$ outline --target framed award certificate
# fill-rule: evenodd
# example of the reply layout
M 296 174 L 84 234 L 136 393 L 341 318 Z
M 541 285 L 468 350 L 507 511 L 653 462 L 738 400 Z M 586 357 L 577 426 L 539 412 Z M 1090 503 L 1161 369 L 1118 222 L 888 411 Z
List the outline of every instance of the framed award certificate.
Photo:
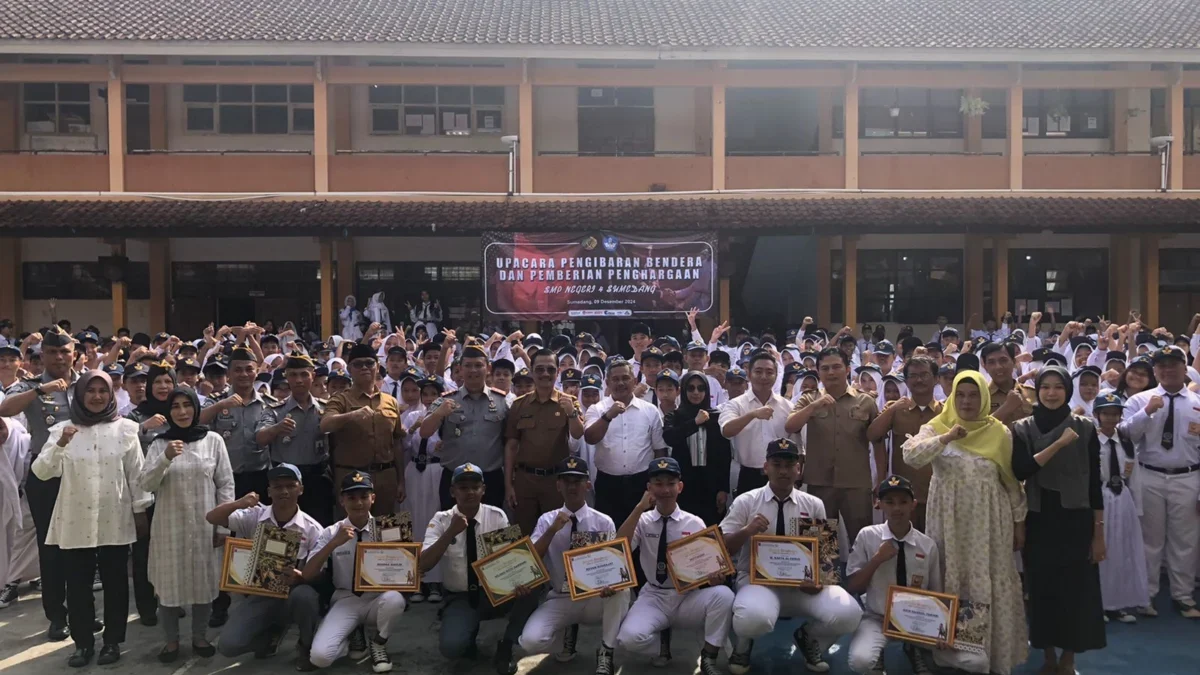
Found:
M 276 598 L 287 598 L 287 592 L 281 592 L 252 585 L 251 578 L 254 541 L 247 539 L 242 539 L 230 537 L 225 540 L 219 587 L 221 591 L 232 593 L 255 595 Z
M 615 591 L 634 587 L 638 584 L 628 539 L 622 538 L 562 552 L 568 587 L 572 600 L 580 600 L 600 595 L 603 589 L 608 587 Z
M 889 588 L 884 618 L 884 636 L 919 644 L 936 646 L 940 642 L 953 647 L 956 628 L 959 600 L 956 596 L 913 588 L 893 585 Z
M 418 562 L 422 544 L 401 542 L 375 543 L 359 542 L 356 547 L 354 586 L 353 590 L 357 592 L 381 592 L 385 591 L 418 592 L 420 588 L 421 573 Z
M 815 587 L 819 585 L 820 575 L 820 541 L 814 537 L 796 537 L 757 535 L 751 539 L 750 558 L 750 583 L 758 585 L 793 587 Z
M 677 590 L 682 593 L 707 583 L 709 576 L 715 573 L 726 575 L 734 574 L 734 567 L 723 543 L 723 535 L 717 526 L 713 526 L 668 544 L 667 549 L 667 563 L 668 571 Z
M 536 552 L 529 537 L 525 537 L 520 540 L 502 548 L 471 564 L 492 606 L 498 606 L 513 599 L 515 590 L 519 585 L 530 589 L 549 583 L 549 576 L 541 558 Z

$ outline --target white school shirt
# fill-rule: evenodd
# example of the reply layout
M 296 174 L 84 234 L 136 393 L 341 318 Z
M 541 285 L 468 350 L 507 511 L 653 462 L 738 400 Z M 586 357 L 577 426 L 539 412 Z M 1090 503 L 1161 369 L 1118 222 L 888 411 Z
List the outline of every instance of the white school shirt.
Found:
M 605 437 L 595 444 L 595 463 L 598 471 L 611 475 L 632 475 L 644 471 L 654 457 L 655 450 L 664 450 L 668 447 L 663 438 L 663 417 L 657 406 L 635 397 L 627 407 L 626 411 L 609 423 Z M 585 429 L 597 423 L 599 419 L 611 409 L 614 403 L 612 398 L 607 397 L 588 409 L 585 418 Z
M 316 520 L 299 509 L 291 520 L 281 525 L 275 518 L 272 507 L 263 504 L 259 504 L 253 507 L 240 509 L 229 515 L 229 530 L 246 535 L 252 535 L 260 523 L 267 522 L 277 527 L 301 533 L 301 540 L 298 555 L 298 564 L 303 564 L 314 550 L 321 550 L 313 548 L 325 530 Z
M 940 563 L 937 546 L 934 540 L 911 526 L 909 531 L 900 541 L 904 543 L 904 551 L 909 587 L 941 592 L 942 588 Z M 864 527 L 857 536 L 847 562 L 847 575 L 852 575 L 864 568 L 885 540 L 897 540 L 887 523 Z M 863 598 L 866 611 L 880 618 L 885 612 L 889 587 L 896 584 L 898 558 L 894 557 L 880 565 L 872 577 Z
M 552 582 L 551 595 L 562 595 L 566 578 L 562 554 L 571 548 L 571 536 L 572 524 L 568 523 L 556 533 L 551 541 L 545 560 Z M 607 533 L 615 536 L 616 528 L 612 519 L 608 516 L 586 505 L 572 514 L 577 520 L 576 532 L 588 532 Z M 541 514 L 535 527 L 531 538 L 535 543 L 544 535 L 555 520 L 559 512 L 567 508 L 565 507 Z
M 332 567 L 335 590 L 334 597 L 335 602 L 353 591 L 356 548 L 359 540 L 366 542 L 374 542 L 375 519 L 372 515 L 362 529 L 355 528 L 358 538 L 353 538 L 337 547 L 329 557 Z M 315 552 L 323 550 L 334 538 L 340 530 L 347 526 L 354 527 L 350 520 L 346 518 L 323 529 L 311 550 Z
M 1200 463 L 1200 396 L 1184 387 L 1179 392 L 1174 404 L 1175 408 L 1174 442 L 1171 450 L 1164 449 L 1161 444 L 1163 430 L 1169 413 L 1170 402 L 1166 390 L 1160 386 L 1133 396 L 1126 403 L 1124 417 L 1131 439 L 1135 445 L 1138 462 L 1160 468 L 1172 469 L 1188 467 Z M 1156 395 L 1163 399 L 1163 407 L 1152 415 L 1146 414 L 1145 408 L 1150 398 Z
M 730 506 L 729 511 L 720 524 L 720 528 L 725 535 L 731 535 L 745 528 L 756 514 L 761 514 L 769 521 L 769 528 L 762 534 L 775 536 L 778 509 L 774 493 L 768 485 L 748 491 L 738 496 Z M 800 517 L 805 518 L 826 519 L 826 512 L 822 501 L 798 489 L 793 489 L 784 504 L 785 531 L 789 537 L 793 535 L 787 532 L 790 519 Z M 736 557 L 736 566 L 739 574 L 749 574 L 749 543 L 739 552 L 729 552 Z
M 639 563 L 648 576 L 647 585 L 674 590 L 674 586 L 669 577 L 661 584 L 656 581 L 659 542 L 662 531 L 662 516 L 656 507 L 641 514 L 635 529 L 631 546 L 639 549 Z M 702 519 L 681 509 L 676 505 L 674 512 L 667 517 L 670 521 L 667 525 L 667 540 L 668 544 L 707 528 Z
M 786 433 L 785 426 L 793 406 L 789 400 L 775 393 L 765 402 L 759 400 L 751 388 L 744 394 L 730 400 L 720 409 L 719 424 L 722 430 L 732 421 L 764 405 L 770 406 L 775 412 L 769 420 L 753 419 L 737 434 L 731 438 L 732 452 L 734 461 L 745 467 L 758 468 L 764 465 L 767 445 L 771 442 L 780 438 L 787 438 L 800 444 L 800 436 Z
M 454 538 L 442 557 L 443 585 L 451 592 L 468 592 L 467 571 L 466 529 Z M 503 510 L 486 504 L 481 504 L 475 518 L 477 535 L 501 529 L 509 525 L 509 521 Z M 426 530 L 423 546 L 426 550 L 434 545 L 448 529 L 451 521 L 460 514 L 456 506 L 448 510 L 437 512 L 431 520 Z M 484 551 L 477 549 L 477 559 L 484 558 Z

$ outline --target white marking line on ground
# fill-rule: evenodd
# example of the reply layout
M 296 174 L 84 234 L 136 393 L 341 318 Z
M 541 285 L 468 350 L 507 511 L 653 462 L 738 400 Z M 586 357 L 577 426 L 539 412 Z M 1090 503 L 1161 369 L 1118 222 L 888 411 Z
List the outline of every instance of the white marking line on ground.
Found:
M 67 641 L 59 642 L 47 642 L 28 648 L 0 661 L 0 672 L 22 663 L 64 650 L 68 647 L 74 648 L 73 642 Z
M 171 675 L 182 675 L 198 662 L 198 657 L 193 656 L 186 660 L 181 666 L 171 673 Z

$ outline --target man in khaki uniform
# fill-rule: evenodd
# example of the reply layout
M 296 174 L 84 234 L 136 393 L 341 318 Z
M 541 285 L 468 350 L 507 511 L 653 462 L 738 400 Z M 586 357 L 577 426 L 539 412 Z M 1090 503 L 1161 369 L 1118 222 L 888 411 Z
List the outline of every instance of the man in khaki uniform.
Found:
M 925 528 L 925 512 L 932 472 L 932 464 L 918 469 L 909 466 L 905 463 L 900 449 L 905 441 L 918 433 L 923 425 L 927 424 L 942 411 L 942 403 L 934 400 L 933 394 L 938 366 L 935 360 L 927 356 L 914 356 L 905 363 L 903 373 L 910 396 L 889 403 L 868 428 L 868 438 L 873 442 L 884 441 L 890 432 L 892 447 L 892 473 L 910 480 L 917 501 L 912 520 L 915 527 L 923 532 Z

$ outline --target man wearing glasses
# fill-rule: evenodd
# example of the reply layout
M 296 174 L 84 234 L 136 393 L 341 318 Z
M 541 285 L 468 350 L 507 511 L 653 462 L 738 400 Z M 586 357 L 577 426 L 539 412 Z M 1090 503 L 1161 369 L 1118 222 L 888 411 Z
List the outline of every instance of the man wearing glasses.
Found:
M 352 383 L 349 388 L 336 394 L 328 401 L 321 419 L 320 432 L 331 434 L 333 442 L 334 485 L 341 485 L 344 476 L 356 471 L 371 474 L 376 498 L 371 510 L 374 515 L 392 515 L 405 496 L 403 439 L 406 431 L 400 421 L 400 409 L 396 399 L 378 390 L 376 381 L 379 365 L 375 350 L 364 344 L 357 344 L 351 349 L 347 359 Z

